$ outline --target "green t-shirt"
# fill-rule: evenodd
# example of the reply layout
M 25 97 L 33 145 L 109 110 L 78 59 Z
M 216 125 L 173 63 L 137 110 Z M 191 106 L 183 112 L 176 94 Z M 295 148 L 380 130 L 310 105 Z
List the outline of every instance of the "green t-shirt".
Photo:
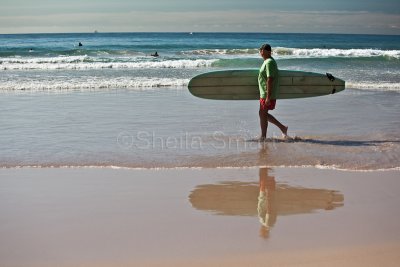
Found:
M 271 99 L 276 99 L 279 93 L 279 71 L 275 60 L 271 57 L 271 58 L 266 59 L 262 65 L 259 72 L 258 81 L 260 94 L 260 98 L 266 98 L 267 94 L 266 95 L 267 85 L 267 80 L 268 76 L 273 78 L 273 83 L 271 95 Z

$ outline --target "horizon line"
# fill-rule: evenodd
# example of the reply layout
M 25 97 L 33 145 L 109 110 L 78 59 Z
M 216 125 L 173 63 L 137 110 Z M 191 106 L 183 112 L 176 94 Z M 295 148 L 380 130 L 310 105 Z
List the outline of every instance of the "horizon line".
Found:
M 335 35 L 367 35 L 390 36 L 400 36 L 400 34 L 370 33 L 351 33 L 329 32 L 266 32 L 250 31 L 246 32 L 234 31 L 209 31 L 211 32 L 205 31 L 114 31 L 107 31 L 103 32 L 95 30 L 90 32 L 86 31 L 82 32 L 33 32 L 27 33 L 29 32 L 23 33 L 0 33 L 0 35 L 19 35 L 54 34 L 110 34 L 133 33 L 152 33 L 165 34 L 172 33 L 203 34 L 217 33 L 226 34 L 236 34 L 234 33 L 241 34 L 276 34 L 308 34 L 312 35 L 313 34 L 318 35 L 316 34 Z

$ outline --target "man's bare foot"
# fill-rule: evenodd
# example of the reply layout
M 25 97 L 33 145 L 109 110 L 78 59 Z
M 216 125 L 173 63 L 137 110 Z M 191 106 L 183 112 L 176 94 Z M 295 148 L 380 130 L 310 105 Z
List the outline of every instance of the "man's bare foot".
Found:
M 288 126 L 284 126 L 282 132 L 284 138 L 287 138 L 289 136 L 287 134 L 288 130 Z
M 258 140 L 260 142 L 265 142 L 266 141 L 266 137 L 261 136 Z

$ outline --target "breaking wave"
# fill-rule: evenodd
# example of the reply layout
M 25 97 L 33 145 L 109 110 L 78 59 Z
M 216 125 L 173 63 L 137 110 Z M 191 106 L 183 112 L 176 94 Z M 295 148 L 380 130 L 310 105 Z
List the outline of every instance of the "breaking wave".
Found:
M 97 77 L 89 79 L 75 77 L 68 80 L 50 80 L 52 79 L 44 80 L 27 80 L 15 82 L 16 81 L 4 81 L 0 86 L 0 91 L 27 91 L 31 92 L 40 91 L 52 91 L 56 92 L 64 90 L 85 90 L 108 89 L 117 89 L 122 88 L 133 89 L 148 88 L 146 89 L 157 88 L 184 88 L 188 85 L 189 79 L 169 78 L 139 77 L 117 77 L 113 78 L 101 77 Z
M 293 48 L 278 47 L 274 49 L 274 53 L 280 56 L 293 57 L 328 57 L 362 58 L 377 57 L 382 57 L 388 59 L 400 59 L 400 50 L 391 50 L 369 49 L 338 49 L 316 48 L 309 49 Z
M 86 56 L 64 56 L 45 58 L 6 58 L 0 59 L 0 70 L 58 70 L 62 69 L 73 70 L 108 69 L 132 69 L 173 68 L 177 69 L 194 68 L 210 67 L 217 59 L 194 59 L 166 60 L 152 60 L 138 61 L 138 59 L 129 60 L 103 59 L 94 58 L 84 55 Z
M 385 59 L 400 59 L 400 50 L 392 50 L 370 49 L 340 49 L 318 48 L 296 48 L 278 47 L 273 48 L 273 52 L 276 56 L 286 58 L 298 58 L 303 57 L 309 58 L 332 57 L 358 58 L 381 57 Z M 259 57 L 258 53 L 258 49 L 249 48 L 247 49 L 204 49 L 180 52 L 185 55 L 216 56 L 236 56 Z

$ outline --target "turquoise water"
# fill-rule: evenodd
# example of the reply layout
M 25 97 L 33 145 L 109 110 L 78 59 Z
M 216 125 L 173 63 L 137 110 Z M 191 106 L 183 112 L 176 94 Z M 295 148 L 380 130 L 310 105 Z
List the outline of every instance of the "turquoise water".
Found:
M 324 168 L 357 169 L 366 170 L 400 168 L 400 111 L 398 105 L 400 98 L 400 36 L 308 34 L 182 33 L 94 33 L 88 34 L 60 34 L 0 35 L 0 167 L 40 166 L 165 167 L 236 167 L 266 165 L 271 166 L 316 166 Z M 257 48 L 266 41 L 271 44 L 280 69 L 286 69 L 330 73 L 345 80 L 347 88 L 343 93 L 316 98 L 279 101 L 273 114 L 289 127 L 289 134 L 297 138 L 291 141 L 283 141 L 277 128 L 269 127 L 269 142 L 262 144 L 253 141 L 259 134 L 258 101 L 217 101 L 198 99 L 188 93 L 187 85 L 191 77 L 204 72 L 223 69 L 246 68 L 258 68 L 262 63 Z M 148 56 L 156 51 L 161 55 L 156 58 Z
M 90 34 L 44 34 L 22 35 L 0 35 L 0 91 L 28 90 L 33 91 L 75 90 L 117 88 L 185 87 L 192 76 L 209 70 L 233 68 L 258 68 L 261 63 L 257 48 L 267 41 L 273 46 L 275 56 L 281 69 L 286 69 L 321 72 L 330 72 L 346 80 L 349 88 L 400 91 L 400 36 L 360 35 L 306 34 L 206 33 L 92 33 Z M 148 56 L 157 51 L 161 57 L 155 58 Z M 84 46 L 78 47 L 80 41 Z

